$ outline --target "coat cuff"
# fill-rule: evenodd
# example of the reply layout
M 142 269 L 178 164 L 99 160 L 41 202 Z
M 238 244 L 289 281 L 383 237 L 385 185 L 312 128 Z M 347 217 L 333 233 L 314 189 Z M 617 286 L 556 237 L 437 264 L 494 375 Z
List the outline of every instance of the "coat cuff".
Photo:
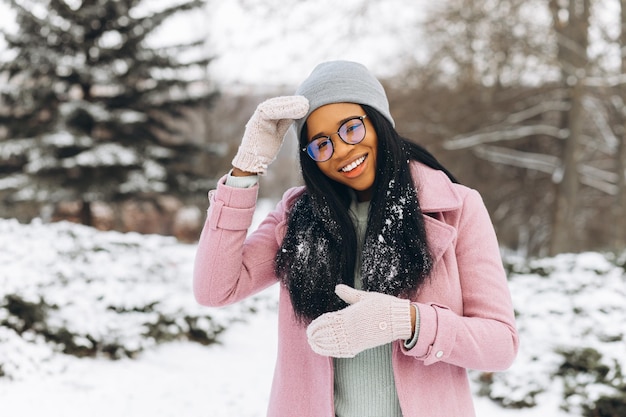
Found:
M 423 361 L 425 365 L 430 365 L 444 360 L 450 356 L 454 344 L 455 334 L 452 323 L 446 323 L 446 317 L 453 313 L 445 306 L 434 303 L 429 304 L 413 303 L 419 309 L 420 323 L 420 330 L 419 337 L 415 346 L 411 350 L 402 345 L 403 352 L 408 355 Z
M 411 308 L 414 308 L 416 313 L 415 316 L 415 325 L 412 338 L 404 341 L 404 349 L 409 350 L 416 346 L 419 335 L 420 329 L 420 316 L 419 309 L 417 305 L 411 304 Z
M 228 186 L 236 188 L 248 188 L 252 187 L 258 183 L 258 175 L 244 176 L 232 176 L 232 169 L 226 177 L 225 184 Z
M 218 182 L 217 189 L 209 192 L 209 200 L 210 204 L 207 216 L 208 225 L 213 229 L 240 230 L 247 230 L 251 225 L 256 205 L 258 190 L 258 184 L 248 188 L 238 188 L 229 186 L 225 184 L 227 176 L 223 176 Z

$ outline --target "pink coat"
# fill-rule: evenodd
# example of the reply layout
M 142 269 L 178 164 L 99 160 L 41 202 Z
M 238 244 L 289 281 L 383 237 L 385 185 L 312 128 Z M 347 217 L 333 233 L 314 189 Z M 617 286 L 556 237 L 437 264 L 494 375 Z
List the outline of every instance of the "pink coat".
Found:
M 421 290 L 417 298 L 421 324 L 417 346 L 407 351 L 400 341 L 394 342 L 392 361 L 399 400 L 404 417 L 470 417 L 475 415 L 466 368 L 487 371 L 501 371 L 509 367 L 516 356 L 518 341 L 511 299 L 495 233 L 487 211 L 478 192 L 461 185 L 451 183 L 444 173 L 414 162 L 411 167 L 426 225 L 428 239 L 436 260 L 431 280 Z M 194 275 L 194 294 L 199 303 L 209 306 L 222 306 L 239 301 L 277 282 L 274 272 L 274 258 L 286 231 L 287 210 L 304 189 L 301 187 L 289 189 L 275 209 L 248 238 L 246 232 L 251 223 L 257 196 L 257 187 L 242 189 L 225 186 L 222 179 L 216 190 L 210 193 L 210 206 L 197 251 Z M 305 327 L 296 323 L 288 293 L 281 284 L 279 300 L 279 330 L 278 353 L 268 413 L 269 417 L 333 417 L 334 413 L 332 358 L 315 354 L 308 345 Z

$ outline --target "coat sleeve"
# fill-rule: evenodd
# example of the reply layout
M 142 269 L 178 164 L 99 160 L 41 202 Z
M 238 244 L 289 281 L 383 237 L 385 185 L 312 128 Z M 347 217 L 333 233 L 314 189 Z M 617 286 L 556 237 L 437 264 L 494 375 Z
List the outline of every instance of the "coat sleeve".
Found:
M 456 258 L 462 301 L 462 314 L 453 311 L 448 306 L 438 303 L 417 303 L 420 314 L 420 331 L 417 344 L 412 350 L 403 349 L 405 354 L 413 356 L 428 365 L 441 361 L 461 367 L 486 371 L 499 371 L 508 368 L 516 357 L 518 348 L 518 336 L 515 324 L 514 312 L 510 293 L 495 232 L 486 208 L 478 192 L 471 190 L 466 195 L 457 223 L 457 234 L 456 243 L 450 250 Z
M 198 244 L 194 265 L 193 288 L 195 298 L 200 304 L 210 306 L 221 306 L 231 304 L 257 293 L 275 283 L 274 260 L 278 246 L 276 230 L 278 225 L 284 221 L 284 201 L 279 202 L 275 210 L 266 217 L 255 232 L 249 235 L 248 230 L 251 225 L 256 205 L 258 186 L 247 188 L 227 187 L 221 179 L 217 189 L 209 193 L 209 207 L 206 220 Z

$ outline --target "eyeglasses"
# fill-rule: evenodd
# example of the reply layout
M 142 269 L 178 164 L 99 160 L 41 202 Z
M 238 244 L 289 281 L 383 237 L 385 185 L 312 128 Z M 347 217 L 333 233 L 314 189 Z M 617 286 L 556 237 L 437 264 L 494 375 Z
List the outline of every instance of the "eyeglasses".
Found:
M 330 136 L 337 134 L 344 143 L 351 145 L 356 145 L 364 140 L 366 133 L 365 126 L 363 120 L 368 116 L 364 115 L 363 116 L 351 118 L 343 123 L 337 132 L 327 136 L 320 136 L 311 141 L 302 151 L 306 151 L 313 160 L 319 162 L 324 162 L 330 159 L 334 152 L 334 146 Z

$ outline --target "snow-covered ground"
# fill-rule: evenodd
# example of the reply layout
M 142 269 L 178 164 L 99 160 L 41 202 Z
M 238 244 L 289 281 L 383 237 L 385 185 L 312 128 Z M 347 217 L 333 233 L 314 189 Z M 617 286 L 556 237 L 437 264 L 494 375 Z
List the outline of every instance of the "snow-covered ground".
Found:
M 195 303 L 190 287 L 195 246 L 180 244 L 168 237 L 103 232 L 67 223 L 21 225 L 13 220 L 0 220 L 0 374 L 0 407 L 2 415 L 63 417 L 106 416 L 163 416 L 260 417 L 265 415 L 275 358 L 277 288 L 272 288 L 244 303 L 221 309 L 202 308 Z M 626 369 L 626 277 L 623 267 L 625 260 L 598 253 L 585 253 L 527 262 L 507 260 L 521 337 L 521 350 L 517 361 L 509 371 L 492 375 L 471 372 L 478 417 L 581 416 L 583 407 L 603 395 L 618 396 L 617 387 L 625 381 L 618 369 Z M 62 352 L 69 349 L 97 352 L 95 356 L 80 358 Z M 188 340 L 199 334 L 205 338 L 217 337 L 218 343 L 205 345 Z M 262 201 L 255 222 L 274 204 Z M 502 408 L 498 403 L 534 405 L 523 409 Z M 563 398 L 564 388 L 573 395 Z
M 108 417 L 112 416 L 139 417 L 149 416 L 154 417 L 263 417 L 268 398 L 272 375 L 275 346 L 274 314 L 265 311 L 249 317 L 250 322 L 233 325 L 224 336 L 222 344 L 209 346 L 188 342 L 173 342 L 148 350 L 135 359 L 122 360 L 57 358 L 58 370 L 42 372 L 16 381 L 0 381 L 0 400 L 2 415 L 32 417 L 43 415 L 50 417 Z
M 236 324 L 229 329 L 220 345 L 206 347 L 188 342 L 174 342 L 153 349 L 143 354 L 136 360 L 126 359 L 115 361 L 92 359 L 65 359 L 63 370 L 57 373 L 38 375 L 19 381 L 0 381 L 0 402 L 4 414 L 34 417 L 44 414 L 48 417 L 109 417 L 113 415 L 129 417 L 263 417 L 268 400 L 275 355 L 275 313 L 265 312 L 251 316 L 249 322 Z M 558 411 L 558 397 L 547 394 L 544 403 L 539 407 L 522 411 L 505 410 L 486 398 L 476 398 L 477 415 L 481 417 L 565 417 L 570 414 Z

